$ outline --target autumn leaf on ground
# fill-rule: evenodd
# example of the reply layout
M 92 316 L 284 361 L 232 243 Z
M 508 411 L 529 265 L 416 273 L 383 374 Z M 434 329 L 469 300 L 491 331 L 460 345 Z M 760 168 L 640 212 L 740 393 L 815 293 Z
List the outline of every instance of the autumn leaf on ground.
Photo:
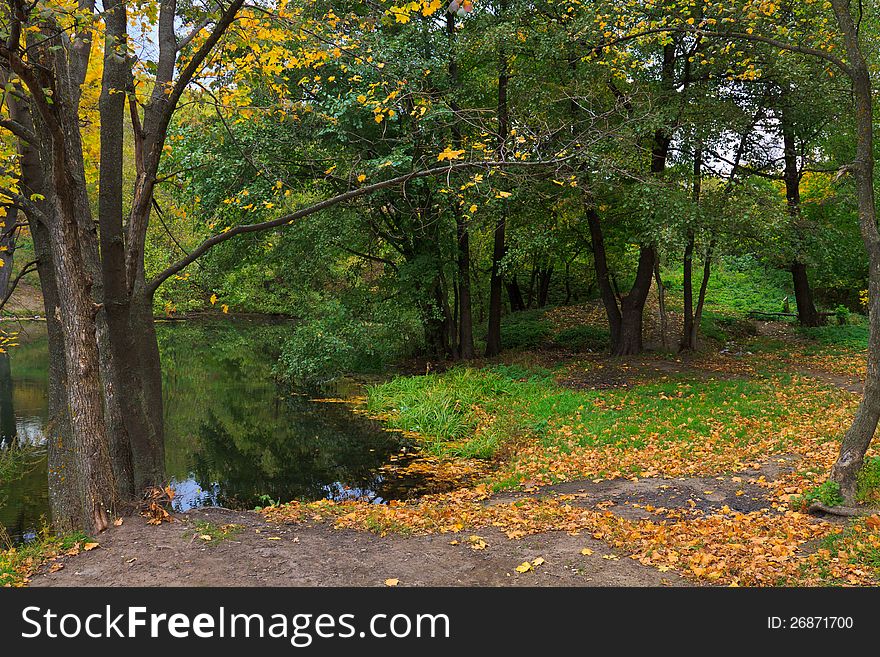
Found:
M 468 538 L 471 549 L 476 550 L 482 550 L 486 548 L 489 544 L 480 536 L 473 535 Z
M 393 587 L 397 586 L 399 583 L 399 579 L 395 578 L 389 578 L 384 581 L 386 586 Z
M 540 566 L 541 565 L 545 563 L 545 559 L 542 557 L 538 557 L 531 562 L 534 567 Z
M 89 542 L 84 544 L 83 549 L 85 551 L 89 551 L 93 550 L 98 547 L 99 547 L 99 543 L 95 542 Z
M 520 573 L 524 573 L 529 571 L 533 569 L 532 563 L 526 561 L 521 564 L 514 569 Z
M 124 521 L 122 517 L 115 519 L 113 523 L 115 525 L 114 526 L 118 527 L 122 525 Z
M 204 541 L 211 541 L 212 539 L 212 537 L 210 535 L 206 534 L 201 534 L 203 535 L 199 535 L 199 538 Z
M 593 554 L 593 550 L 592 550 L 588 548 L 585 548 L 581 550 L 581 554 L 585 556 L 589 556 Z

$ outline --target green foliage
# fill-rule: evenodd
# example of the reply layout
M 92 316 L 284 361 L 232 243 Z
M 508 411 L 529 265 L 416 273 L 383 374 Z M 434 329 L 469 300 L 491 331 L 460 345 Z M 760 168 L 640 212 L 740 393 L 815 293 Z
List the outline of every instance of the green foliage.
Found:
M 347 373 L 382 371 L 388 364 L 412 354 L 419 346 L 417 319 L 401 313 L 392 313 L 383 317 L 362 319 L 355 317 L 339 303 L 329 302 L 322 307 L 320 314 L 297 325 L 283 347 L 275 370 L 281 379 L 298 385 L 315 386 L 331 381 Z
M 835 325 L 831 324 L 818 327 L 800 327 L 800 332 L 807 337 L 818 342 L 822 345 L 838 347 L 853 350 L 867 350 L 868 338 L 868 327 L 866 323 L 853 324 L 849 323 L 845 325 Z
M 839 304 L 834 309 L 834 313 L 836 318 L 839 325 L 844 325 L 848 324 L 850 319 L 851 313 L 850 309 L 845 305 Z
M 728 314 L 732 312 L 744 315 L 750 311 L 778 312 L 783 310 L 783 304 L 786 297 L 793 299 L 791 277 L 787 272 L 767 267 L 754 256 L 728 256 L 713 264 L 706 296 L 706 310 Z M 680 299 L 683 289 L 683 280 L 680 267 L 664 271 L 664 280 L 670 293 Z M 693 290 L 696 298 L 697 289 Z
M 554 336 L 553 341 L 554 345 L 573 351 L 589 351 L 593 352 L 607 350 L 610 345 L 610 331 L 604 328 L 588 325 L 581 325 L 562 330 Z
M 817 502 L 829 507 L 837 506 L 843 504 L 845 501 L 841 493 L 838 482 L 826 481 L 821 484 L 813 488 L 806 491 L 799 499 L 795 501 L 795 505 L 805 509 L 809 507 L 813 503 Z
M 874 505 L 880 504 L 880 457 L 874 457 L 865 460 L 864 464 L 858 475 L 857 482 L 857 499 L 862 502 Z
M 0 587 L 9 586 L 21 586 L 27 583 L 28 578 L 48 559 L 61 553 L 68 551 L 89 541 L 89 537 L 84 532 L 73 532 L 61 535 L 57 535 L 52 532 L 48 524 L 44 522 L 35 540 L 25 544 L 16 546 L 10 545 L 0 525 Z
M 5 485 L 23 477 L 35 467 L 43 456 L 44 451 L 41 447 L 26 445 L 0 449 L 0 484 Z
M 544 312 L 539 310 L 512 313 L 504 317 L 501 327 L 501 342 L 504 349 L 531 349 L 539 347 L 546 343 L 551 333 L 551 327 L 544 318 Z

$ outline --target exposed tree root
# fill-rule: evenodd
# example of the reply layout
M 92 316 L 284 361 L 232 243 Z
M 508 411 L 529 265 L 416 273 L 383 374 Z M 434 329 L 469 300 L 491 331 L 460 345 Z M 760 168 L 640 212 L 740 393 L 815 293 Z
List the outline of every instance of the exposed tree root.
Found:
M 836 506 L 830 507 L 818 502 L 814 502 L 808 507 L 808 512 L 813 514 L 822 513 L 844 517 L 853 517 L 872 516 L 878 512 L 874 509 L 862 508 L 847 506 Z

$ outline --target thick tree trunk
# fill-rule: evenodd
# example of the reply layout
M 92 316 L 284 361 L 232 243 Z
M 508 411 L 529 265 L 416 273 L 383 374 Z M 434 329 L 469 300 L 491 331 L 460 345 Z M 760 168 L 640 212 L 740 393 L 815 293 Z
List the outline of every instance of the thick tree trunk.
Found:
M 639 262 L 635 281 L 629 293 L 622 299 L 620 311 L 621 322 L 618 338 L 612 345 L 614 355 L 633 355 L 643 352 L 643 325 L 644 307 L 650 290 L 656 253 L 653 247 L 641 247 L 640 252 Z
M 858 30 L 851 14 L 849 0 L 830 0 L 845 44 L 852 82 L 855 106 L 856 156 L 851 168 L 855 182 L 860 230 L 869 258 L 869 338 L 865 389 L 853 421 L 843 438 L 839 455 L 830 473 L 830 480 L 838 483 L 845 499 L 849 502 L 855 501 L 857 475 L 864 462 L 864 457 L 875 433 L 880 415 L 880 232 L 878 232 L 874 189 L 874 150 L 872 88 L 869 68 L 860 47 Z
M 807 265 L 801 262 L 796 261 L 791 264 L 790 269 L 792 275 L 799 322 L 802 326 L 815 327 L 824 324 L 823 317 L 818 311 L 815 306 L 807 272 Z
M 77 235 L 79 228 L 72 200 L 63 191 L 72 188 L 73 184 L 66 172 L 68 163 L 58 156 L 57 146 L 53 163 L 54 219 L 49 226 L 59 299 L 64 349 L 66 355 L 67 401 L 70 414 L 75 464 L 79 479 L 78 489 L 84 527 L 93 534 L 107 529 L 116 501 L 116 491 L 106 426 L 104 422 L 104 394 L 101 380 L 95 318 L 97 309 L 91 296 L 91 282 L 84 266 L 84 258 Z

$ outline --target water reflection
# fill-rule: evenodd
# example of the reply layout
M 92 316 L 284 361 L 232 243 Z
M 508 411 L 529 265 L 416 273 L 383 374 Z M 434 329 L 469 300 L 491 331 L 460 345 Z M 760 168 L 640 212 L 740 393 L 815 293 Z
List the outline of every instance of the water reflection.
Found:
M 362 417 L 352 414 L 346 405 L 315 401 L 277 386 L 271 374 L 279 346 L 290 327 L 249 322 L 163 324 L 157 327 L 163 364 L 167 470 L 176 492 L 174 506 L 178 511 L 206 505 L 248 508 L 273 500 L 310 499 L 365 499 L 379 503 L 429 492 L 418 479 L 385 476 L 379 469 L 384 463 L 409 459 L 400 452 L 407 447 L 401 437 Z M 9 371 L 4 385 L 0 359 L 0 434 L 6 449 L 12 441 L 40 446 L 45 442 L 42 430 L 46 417 L 48 356 L 44 326 L 30 326 L 8 361 Z M 15 482 L 0 483 L 0 522 L 19 540 L 40 525 L 40 517 L 48 515 L 45 456 L 34 469 Z

